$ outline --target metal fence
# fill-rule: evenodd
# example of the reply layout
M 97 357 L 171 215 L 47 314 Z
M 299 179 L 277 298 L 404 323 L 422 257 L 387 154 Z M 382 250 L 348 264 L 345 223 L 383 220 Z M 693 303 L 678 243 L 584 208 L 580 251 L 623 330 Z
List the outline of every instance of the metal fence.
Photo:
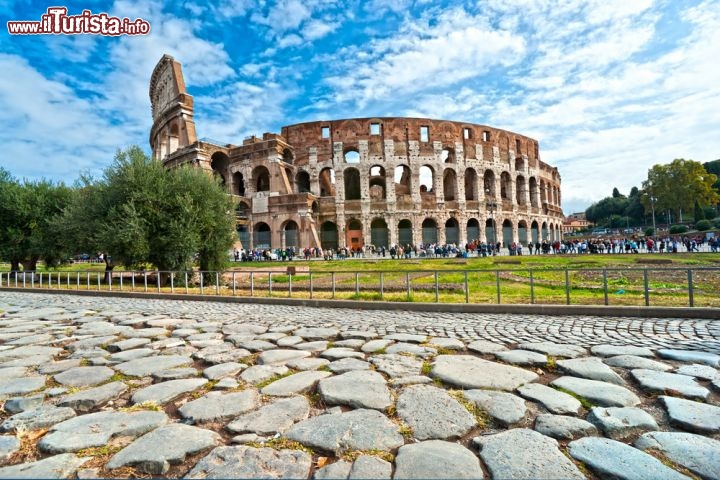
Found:
M 302 272 L 289 267 L 286 271 L 268 270 L 215 272 L 195 271 L 166 272 L 162 271 L 148 271 L 0 272 L 0 287 L 19 289 L 35 289 L 109 291 L 220 296 L 277 297 L 374 301 L 496 304 L 605 305 L 720 307 L 720 268 L 620 268 L 586 269 L 582 268 L 542 269 L 363 271 Z

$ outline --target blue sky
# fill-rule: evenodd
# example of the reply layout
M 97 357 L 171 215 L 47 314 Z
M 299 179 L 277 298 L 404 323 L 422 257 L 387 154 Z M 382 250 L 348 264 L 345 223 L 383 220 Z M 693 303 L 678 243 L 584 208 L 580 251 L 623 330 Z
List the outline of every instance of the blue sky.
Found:
M 46 178 L 71 183 L 83 172 L 98 173 L 111 162 L 116 150 L 136 143 L 149 152 L 148 137 L 151 120 L 148 86 L 151 71 L 165 52 L 182 62 L 188 91 L 195 97 L 195 118 L 198 135 L 238 144 L 251 133 L 278 132 L 281 126 L 311 120 L 374 116 L 418 116 L 480 123 L 524 134 L 539 140 L 542 160 L 560 168 L 565 214 L 584 209 L 618 187 L 623 194 L 643 182 L 651 165 L 683 157 L 703 162 L 720 158 L 720 1 L 591 0 L 587 1 L 505 0 L 436 2 L 428 0 L 226 0 L 209 4 L 197 1 L 142 1 L 128 0 L 43 3 L 29 0 L 0 0 L 0 126 L 0 165 L 19 178 Z M 104 37 L 92 35 L 10 36 L 5 25 L 8 20 L 37 20 L 51 5 L 67 6 L 70 15 L 84 10 L 149 21 L 152 32 L 147 36 Z

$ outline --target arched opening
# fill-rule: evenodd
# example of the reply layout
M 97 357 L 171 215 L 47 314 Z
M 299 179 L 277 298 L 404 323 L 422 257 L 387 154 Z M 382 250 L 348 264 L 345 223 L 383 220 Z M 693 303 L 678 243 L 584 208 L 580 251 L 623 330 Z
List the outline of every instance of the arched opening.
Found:
M 483 178 L 484 191 L 486 196 L 494 198 L 496 197 L 495 182 L 495 175 L 493 171 L 489 169 L 485 171 Z
M 444 148 L 441 153 L 440 160 L 444 163 L 455 163 L 455 154 L 453 149 L 449 148 Z
M 243 175 L 239 172 L 235 172 L 233 175 L 233 185 L 234 193 L 239 196 L 245 196 L 245 183 Z
M 516 201 L 517 205 L 526 205 L 526 201 L 527 187 L 524 175 L 519 175 L 516 180 Z
M 349 149 L 351 150 L 347 150 L 344 154 L 344 157 L 345 163 L 354 164 L 356 164 L 360 162 L 360 155 L 358 151 L 353 149 Z
M 467 168 L 464 175 L 464 180 L 465 200 L 469 201 L 478 200 L 477 185 L 477 175 L 474 169 L 470 168 Z
M 498 241 L 495 229 L 495 224 L 494 219 L 490 218 L 486 220 L 485 232 L 486 230 L 486 240 L 488 244 L 494 245 Z
M 239 241 L 243 248 L 250 248 L 251 244 L 250 240 L 250 236 L 248 228 L 246 224 L 237 224 L 236 229 Z
M 547 189 L 544 180 L 540 180 L 540 192 L 541 204 L 545 204 L 548 202 L 547 197 Z
M 513 239 L 513 226 L 511 221 L 507 219 L 503 221 L 502 227 L 503 237 L 504 246 L 510 246 L 514 240 Z
M 168 153 L 170 154 L 174 152 L 178 149 L 179 145 L 179 130 L 177 124 L 173 124 L 170 129 L 168 140 Z
M 267 249 L 271 248 L 271 230 L 269 224 L 262 222 L 256 223 L 253 229 L 254 239 L 253 244 L 254 248 L 263 249 Z
M 269 172 L 267 168 L 263 166 L 258 166 L 253 171 L 253 177 L 255 180 L 256 191 L 259 192 L 270 191 L 270 176 Z
M 321 226 L 321 245 L 323 249 L 330 249 L 334 250 L 338 248 L 338 233 L 337 226 L 334 222 L 326 221 Z
M 534 244 L 535 243 L 539 242 L 540 237 L 539 234 L 539 230 L 538 223 L 534 220 L 531 224 L 531 240 Z
M 344 183 L 345 191 L 345 200 L 359 200 L 361 197 L 360 174 L 358 170 L 354 168 L 346 168 L 343 172 Z
M 248 204 L 244 202 L 240 202 L 237 206 L 235 210 L 235 214 L 237 219 L 240 220 L 245 220 L 249 218 L 250 208 Z
M 515 170 L 518 171 L 525 171 L 525 162 L 522 156 L 517 156 L 515 160 Z
M 283 161 L 289 164 L 293 164 L 294 162 L 294 155 L 292 151 L 288 148 L 284 148 L 282 156 Z
M 437 224 L 435 220 L 430 218 L 426 218 L 422 224 L 422 240 L 423 244 L 433 244 L 437 243 Z
M 501 177 L 501 200 L 511 200 L 511 180 L 510 176 L 508 172 L 502 172 Z
M 451 169 L 446 169 L 443 174 L 443 187 L 444 199 L 447 201 L 453 201 L 457 200 L 457 181 L 455 171 Z
M 466 229 L 467 235 L 467 242 L 469 243 L 480 239 L 480 226 L 478 220 L 474 218 L 468 220 Z
M 369 192 L 371 200 L 379 201 L 386 199 L 386 176 L 384 168 L 376 165 L 370 168 Z
M 460 245 L 459 232 L 459 226 L 458 222 L 455 218 L 451 218 L 446 221 L 445 226 L 445 243 L 449 244 Z
M 283 228 L 284 240 L 284 248 L 292 247 L 297 250 L 299 246 L 298 224 L 294 221 L 290 220 L 285 224 Z
M 542 230 L 541 232 L 542 236 L 542 240 L 545 241 L 549 240 L 549 231 L 548 226 L 546 222 L 543 222 L 542 226 Z
M 409 167 L 405 165 L 399 165 L 394 169 L 394 173 L 395 191 L 397 196 L 411 195 L 411 171 Z
M 400 245 L 413 245 L 412 226 L 412 222 L 407 219 L 402 219 L 398 224 L 398 241 Z
M 526 246 L 528 242 L 528 232 L 527 225 L 526 221 L 522 220 L 518 222 L 518 241 L 524 246 Z
M 297 193 L 303 193 L 310 192 L 310 177 L 308 172 L 304 171 L 299 171 L 295 178 L 295 185 Z
M 537 197 L 538 191 L 538 186 L 537 181 L 535 177 L 531 177 L 529 181 L 530 197 L 530 202 L 532 207 L 538 207 L 538 201 Z
M 228 173 L 229 160 L 228 156 L 221 152 L 215 152 L 211 157 L 211 167 L 213 172 L 216 177 L 220 179 L 221 184 L 224 186 L 226 185 L 226 180 Z
M 424 165 L 419 168 L 419 173 L 420 193 L 434 193 L 433 187 L 434 185 L 434 171 L 430 166 Z
M 320 192 L 320 196 L 335 196 L 335 173 L 333 169 L 328 167 L 321 170 L 319 176 Z
M 386 221 L 382 218 L 374 218 L 371 223 L 371 242 L 376 248 L 385 247 L 389 247 L 389 233 Z
M 363 247 L 364 243 L 363 234 L 363 226 L 360 220 L 356 219 L 351 219 L 346 226 L 346 245 L 350 247 L 354 250 L 357 250 Z

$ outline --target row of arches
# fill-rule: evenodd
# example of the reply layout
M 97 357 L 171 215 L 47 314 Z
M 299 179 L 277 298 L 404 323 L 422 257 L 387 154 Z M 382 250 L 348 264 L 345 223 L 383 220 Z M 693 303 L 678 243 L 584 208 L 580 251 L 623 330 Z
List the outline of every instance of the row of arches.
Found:
M 471 218 L 462 224 L 455 218 L 447 219 L 444 223 L 432 218 L 426 218 L 416 225 L 409 219 L 401 219 L 394 225 L 390 226 L 384 218 L 376 217 L 366 226 L 357 218 L 350 219 L 343 227 L 332 221 L 325 221 L 320 226 L 319 236 L 323 248 L 337 248 L 346 244 L 341 241 L 340 231 L 360 232 L 362 236 L 353 246 L 362 246 L 369 243 L 377 247 L 388 247 L 394 244 L 410 245 L 443 243 L 463 246 L 474 241 L 493 243 L 501 242 L 505 247 L 516 241 L 524 244 L 560 240 L 561 224 L 533 221 L 529 224 L 524 219 L 514 223 L 509 219 L 505 219 L 499 224 L 492 219 L 481 220 Z M 257 222 L 252 227 L 252 232 L 248 231 L 246 226 L 239 227 L 238 233 L 243 244 L 252 248 L 303 248 L 310 245 L 303 245 L 297 222 L 289 220 L 281 224 L 275 238 L 270 225 L 264 222 Z

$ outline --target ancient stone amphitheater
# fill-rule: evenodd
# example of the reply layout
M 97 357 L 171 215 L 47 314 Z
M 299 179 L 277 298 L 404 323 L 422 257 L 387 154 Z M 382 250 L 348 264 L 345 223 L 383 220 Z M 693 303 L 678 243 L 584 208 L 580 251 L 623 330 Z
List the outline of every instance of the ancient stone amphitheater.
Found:
M 167 54 L 158 63 L 151 78 L 150 91 L 154 122 L 149 138 L 154 157 L 169 167 L 190 163 L 219 175 L 231 194 L 237 197 L 237 232 L 244 249 L 320 247 L 324 248 L 405 245 L 440 243 L 463 245 L 475 241 L 508 244 L 560 239 L 562 220 L 560 178 L 557 168 L 540 161 L 538 141 L 525 136 L 487 126 L 461 122 L 418 118 L 361 118 L 309 122 L 282 127 L 280 134 L 266 133 L 261 137 L 251 136 L 238 145 L 197 138 L 193 118 L 193 99 L 186 91 L 180 64 Z

